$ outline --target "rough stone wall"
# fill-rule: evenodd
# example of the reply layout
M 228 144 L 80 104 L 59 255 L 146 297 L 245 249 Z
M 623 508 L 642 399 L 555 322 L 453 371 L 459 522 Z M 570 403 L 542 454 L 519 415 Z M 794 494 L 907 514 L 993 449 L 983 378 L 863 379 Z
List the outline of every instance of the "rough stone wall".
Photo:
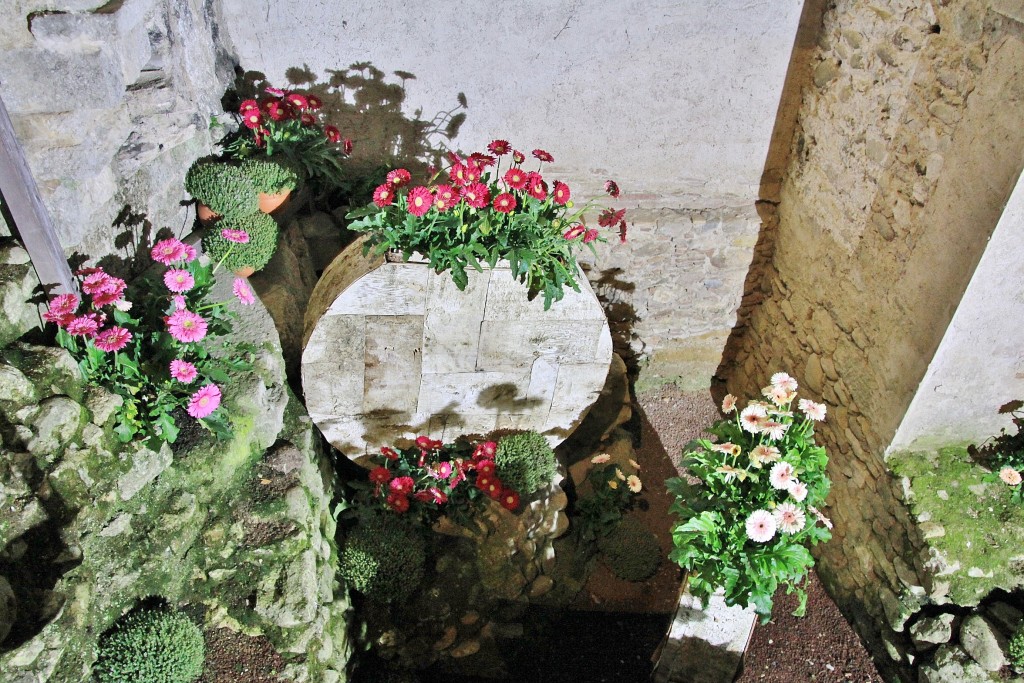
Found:
M 65 251 L 97 256 L 120 252 L 114 238 L 134 216 L 143 214 L 155 228 L 183 226 L 185 219 L 183 176 L 192 160 L 211 152 L 210 115 L 222 113 L 219 100 L 232 74 L 224 38 L 217 30 L 218 3 L 208 0 L 13 0 L 0 6 L 0 92 Z
M 818 436 L 831 455 L 833 541 L 820 550 L 820 574 L 844 611 L 892 670 L 908 676 L 913 657 L 904 624 L 923 603 L 945 600 L 942 583 L 934 580 L 919 531 L 909 517 L 901 488 L 885 466 L 884 453 L 949 322 L 1021 170 L 1024 142 L 1015 113 L 1024 99 L 1024 51 L 1020 24 L 996 4 L 978 0 L 954 3 L 890 0 L 876 3 L 833 2 L 826 12 L 794 133 L 791 164 L 779 198 L 777 227 L 770 221 L 754 261 L 764 266 L 749 273 L 741 326 L 730 340 L 720 372 L 732 394 L 754 396 L 774 371 L 787 370 L 799 378 L 806 396 L 826 401 L 831 411 Z

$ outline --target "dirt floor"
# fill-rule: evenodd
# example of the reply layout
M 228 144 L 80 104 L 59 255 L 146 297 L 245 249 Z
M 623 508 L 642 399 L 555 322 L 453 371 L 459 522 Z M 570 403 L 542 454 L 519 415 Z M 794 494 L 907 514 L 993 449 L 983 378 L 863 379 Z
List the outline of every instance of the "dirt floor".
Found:
M 806 617 L 799 618 L 790 615 L 796 604 L 795 597 L 780 593 L 776 597 L 772 621 L 756 627 L 744 661 L 744 671 L 736 683 L 795 683 L 807 681 L 826 683 L 881 683 L 882 679 L 858 637 L 824 590 L 812 571 Z M 719 417 L 718 410 L 708 392 L 683 392 L 671 384 L 639 395 L 642 425 L 640 454 L 644 462 L 657 461 L 659 449 L 677 468 L 683 447 L 689 440 L 707 435 L 700 431 Z

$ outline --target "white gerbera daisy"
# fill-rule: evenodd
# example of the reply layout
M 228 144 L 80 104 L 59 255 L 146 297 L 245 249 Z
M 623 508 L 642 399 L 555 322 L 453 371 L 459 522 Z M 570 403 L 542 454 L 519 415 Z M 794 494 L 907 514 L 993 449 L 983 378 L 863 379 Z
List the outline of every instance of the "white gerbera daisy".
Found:
M 771 513 L 766 510 L 761 509 L 753 511 L 745 522 L 746 536 L 757 543 L 764 543 L 769 541 L 774 537 L 777 527 L 777 522 Z
M 777 507 L 773 514 L 779 530 L 786 534 L 793 534 L 798 532 L 804 528 L 806 520 L 804 511 L 792 503 L 784 502 Z

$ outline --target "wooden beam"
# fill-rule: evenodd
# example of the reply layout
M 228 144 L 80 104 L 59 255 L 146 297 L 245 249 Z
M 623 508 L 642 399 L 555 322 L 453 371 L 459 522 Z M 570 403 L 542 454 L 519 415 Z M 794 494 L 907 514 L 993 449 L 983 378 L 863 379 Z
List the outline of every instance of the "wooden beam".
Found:
M 29 254 L 38 277 L 49 297 L 61 293 L 77 293 L 77 287 L 49 214 L 42 200 L 21 146 L 15 135 L 12 123 L 2 99 L 0 97 L 0 190 L 14 220 L 14 228 Z

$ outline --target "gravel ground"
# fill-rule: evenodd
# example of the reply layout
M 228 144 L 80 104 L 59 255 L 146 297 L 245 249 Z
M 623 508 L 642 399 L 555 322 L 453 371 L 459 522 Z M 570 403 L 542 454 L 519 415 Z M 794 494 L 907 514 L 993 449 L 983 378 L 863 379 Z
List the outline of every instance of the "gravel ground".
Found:
M 776 597 L 772 621 L 756 627 L 744 661 L 744 671 L 736 683 L 795 683 L 805 681 L 828 683 L 882 683 L 881 678 L 860 640 L 821 585 L 813 570 L 810 576 L 807 613 L 802 619 L 790 615 L 796 604 L 796 598 L 781 592 Z M 671 384 L 637 396 L 641 411 L 643 448 L 649 460 L 652 448 L 662 447 L 674 466 L 678 468 L 683 446 L 692 439 L 704 436 L 703 428 L 719 417 L 718 408 L 708 392 L 683 392 Z

